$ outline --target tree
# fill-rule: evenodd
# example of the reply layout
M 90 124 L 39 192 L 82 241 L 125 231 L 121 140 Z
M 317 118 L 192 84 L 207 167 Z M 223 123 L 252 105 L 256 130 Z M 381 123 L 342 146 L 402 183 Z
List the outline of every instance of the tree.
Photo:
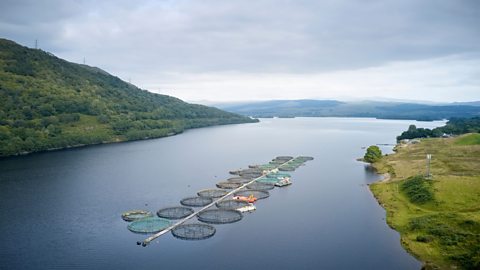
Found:
M 11 135 L 10 128 L 6 126 L 0 126 L 0 141 L 5 141 L 5 142 L 9 140 L 11 137 Z
M 382 153 L 379 147 L 374 145 L 373 145 L 369 147 L 368 147 L 364 156 L 364 159 L 366 162 L 373 163 L 377 161 L 382 158 Z

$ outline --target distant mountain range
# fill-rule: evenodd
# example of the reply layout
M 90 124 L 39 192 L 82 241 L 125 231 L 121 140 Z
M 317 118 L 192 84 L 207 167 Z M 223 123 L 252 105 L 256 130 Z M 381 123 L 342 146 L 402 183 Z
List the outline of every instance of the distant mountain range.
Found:
M 24 47 L 10 40 L 0 39 L 0 156 L 4 156 L 92 144 L 115 142 L 168 136 L 182 132 L 186 129 L 213 125 L 254 122 L 258 120 L 206 106 L 186 103 L 179 99 L 170 96 L 155 94 L 138 88 L 98 68 L 69 62 L 41 50 Z
M 460 105 L 475 106 L 480 106 L 480 101 L 475 101 L 471 102 L 458 102 L 450 103 L 453 105 Z
M 291 117 L 367 117 L 387 119 L 409 119 L 427 121 L 455 118 L 480 116 L 480 101 L 472 102 L 456 103 L 436 105 L 401 102 L 368 101 L 354 102 L 345 102 L 334 100 L 278 100 L 231 104 L 215 104 L 216 107 L 230 112 L 259 118 L 280 117 L 286 118 Z

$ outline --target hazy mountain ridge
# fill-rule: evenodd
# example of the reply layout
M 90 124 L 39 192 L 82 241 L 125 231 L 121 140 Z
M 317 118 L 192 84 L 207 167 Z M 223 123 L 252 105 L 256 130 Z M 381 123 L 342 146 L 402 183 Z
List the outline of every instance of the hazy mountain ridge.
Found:
M 21 46 L 12 41 L 0 38 L 0 156 L 91 144 L 168 136 L 181 132 L 185 129 L 213 125 L 252 122 L 256 121 L 249 118 L 210 107 L 187 103 L 170 96 L 155 94 L 138 88 L 98 68 L 68 62 L 44 51 Z
M 236 104 L 217 104 L 216 107 L 235 113 L 256 117 L 368 117 L 389 119 L 437 120 L 464 117 L 471 117 L 480 116 L 480 107 L 470 104 L 480 104 L 480 102 L 457 103 L 433 105 L 429 104 L 394 102 L 375 101 L 345 102 L 333 100 L 307 100 L 277 100 Z

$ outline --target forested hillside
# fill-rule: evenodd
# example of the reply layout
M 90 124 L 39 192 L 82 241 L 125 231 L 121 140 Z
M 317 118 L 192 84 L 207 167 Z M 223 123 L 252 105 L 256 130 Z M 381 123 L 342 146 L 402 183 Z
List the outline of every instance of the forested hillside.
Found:
M 480 107 L 477 102 L 461 103 L 454 103 L 438 105 L 397 102 L 365 101 L 355 102 L 345 102 L 334 100 L 274 100 L 268 101 L 235 104 L 218 104 L 217 107 L 234 113 L 256 117 L 369 117 L 385 119 L 409 119 L 425 121 L 470 117 L 480 116 Z
M 176 134 L 186 129 L 214 125 L 252 122 L 257 121 L 249 118 L 210 107 L 186 103 L 176 98 L 152 93 L 138 88 L 117 78 L 98 68 L 68 62 L 41 50 L 26 48 L 6 39 L 0 39 L 0 156 L 5 156 L 59 148 L 72 147 L 82 145 L 160 137 Z
M 409 130 L 405 131 L 399 136 L 396 137 L 398 141 L 405 139 L 423 138 L 434 137 L 441 137 L 445 135 L 459 135 L 469 133 L 480 133 L 480 117 L 475 117 L 471 118 L 453 118 L 447 122 L 446 126 L 438 127 L 433 129 L 423 128 L 418 128 L 414 125 L 410 125 Z

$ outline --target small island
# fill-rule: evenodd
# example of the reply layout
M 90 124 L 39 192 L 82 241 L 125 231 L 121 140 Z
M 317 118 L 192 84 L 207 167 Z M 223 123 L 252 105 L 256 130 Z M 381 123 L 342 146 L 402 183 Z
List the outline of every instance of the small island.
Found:
M 410 253 L 425 263 L 423 269 L 479 269 L 480 263 L 480 133 L 470 133 L 455 137 L 447 138 L 427 138 L 398 144 L 394 149 L 396 153 L 373 160 L 372 166 L 379 172 L 386 175 L 387 179 L 370 185 L 371 190 L 378 201 L 387 211 L 387 224 L 400 233 L 402 246 Z M 427 155 L 431 155 L 430 168 L 427 168 Z

